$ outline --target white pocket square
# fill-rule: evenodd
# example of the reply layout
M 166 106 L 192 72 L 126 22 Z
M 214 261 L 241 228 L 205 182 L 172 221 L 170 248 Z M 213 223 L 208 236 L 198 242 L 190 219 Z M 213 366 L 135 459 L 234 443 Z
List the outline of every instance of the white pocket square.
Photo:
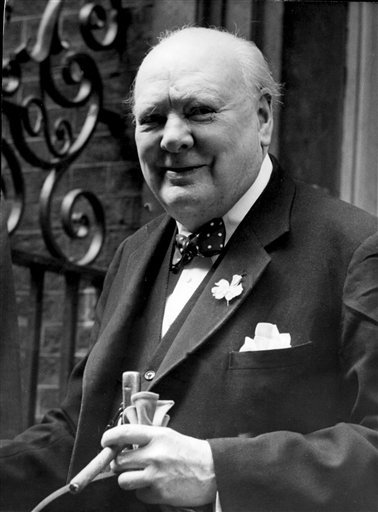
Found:
M 240 349 L 240 352 L 251 351 L 269 350 L 287 348 L 291 347 L 291 337 L 289 333 L 280 333 L 276 325 L 268 323 L 258 323 L 255 330 L 255 335 L 253 339 L 247 336 L 243 345 Z

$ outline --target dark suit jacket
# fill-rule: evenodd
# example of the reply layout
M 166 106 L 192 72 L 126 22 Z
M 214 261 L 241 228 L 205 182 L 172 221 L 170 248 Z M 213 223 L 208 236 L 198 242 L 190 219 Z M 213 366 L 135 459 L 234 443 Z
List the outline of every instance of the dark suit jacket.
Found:
M 169 426 L 185 434 L 210 440 L 223 512 L 270 511 L 378 511 L 378 340 L 377 287 L 370 291 L 370 299 L 360 312 L 357 282 L 366 279 L 360 268 L 361 252 L 372 254 L 376 247 L 365 246 L 365 240 L 378 228 L 376 219 L 351 206 L 326 196 L 306 185 L 292 182 L 275 166 L 271 181 L 229 242 L 225 253 L 196 303 L 187 316 L 148 388 L 176 401 Z M 142 308 L 153 278 L 152 259 L 173 229 L 173 220 L 163 216 L 141 229 L 121 245 L 109 270 L 98 306 L 94 337 L 97 341 L 87 360 L 76 368 L 65 403 L 60 410 L 52 412 L 43 424 L 24 434 L 8 452 L 5 465 L 6 483 L 9 489 L 27 473 L 35 474 L 36 463 L 45 482 L 44 493 L 63 482 L 69 465 L 69 475 L 73 475 L 96 454 L 102 433 L 111 415 L 134 317 Z M 280 331 L 291 333 L 292 348 L 257 352 L 238 352 L 246 336 L 252 337 L 258 322 L 275 323 Z M 231 279 L 234 274 L 243 274 L 243 293 L 228 304 L 211 296 L 211 287 L 222 278 Z M 25 452 L 25 438 L 33 444 L 34 452 Z M 60 454 L 52 459 L 53 449 Z

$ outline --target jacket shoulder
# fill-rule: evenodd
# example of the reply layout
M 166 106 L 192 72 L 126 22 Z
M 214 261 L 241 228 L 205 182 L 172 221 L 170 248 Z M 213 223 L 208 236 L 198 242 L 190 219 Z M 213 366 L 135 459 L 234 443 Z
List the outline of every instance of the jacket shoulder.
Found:
M 363 210 L 338 198 L 331 196 L 313 186 L 295 180 L 296 191 L 295 200 L 293 206 L 293 219 L 300 225 L 311 226 L 313 231 L 314 236 L 320 235 L 329 241 L 331 239 L 356 247 L 367 238 L 377 231 L 378 227 L 378 219 L 374 216 Z
M 166 215 L 164 214 L 157 217 L 141 227 L 134 233 L 123 240 L 118 247 L 111 261 L 106 274 L 102 293 L 100 297 L 99 304 L 105 303 L 114 281 L 118 279 L 124 279 L 124 269 L 127 268 L 129 259 L 140 246 L 146 245 L 149 241 L 150 235 L 158 230 L 164 231 L 164 227 L 168 225 L 171 219 Z

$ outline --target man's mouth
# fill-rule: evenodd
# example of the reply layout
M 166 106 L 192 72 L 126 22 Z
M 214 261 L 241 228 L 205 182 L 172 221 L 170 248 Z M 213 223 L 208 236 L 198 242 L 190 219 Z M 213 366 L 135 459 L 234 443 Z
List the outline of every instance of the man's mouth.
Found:
M 173 173 L 177 174 L 190 172 L 201 168 L 204 167 L 204 164 L 200 164 L 198 165 L 175 166 L 163 166 L 162 169 L 165 172 Z

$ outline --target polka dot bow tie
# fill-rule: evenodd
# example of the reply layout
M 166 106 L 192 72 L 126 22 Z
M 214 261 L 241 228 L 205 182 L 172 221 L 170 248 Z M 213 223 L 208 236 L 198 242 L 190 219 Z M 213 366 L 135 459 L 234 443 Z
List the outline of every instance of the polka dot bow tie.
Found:
M 209 257 L 219 254 L 222 250 L 224 246 L 225 234 L 225 228 L 223 220 L 220 218 L 215 218 L 201 227 L 199 231 L 188 236 L 177 234 L 175 243 L 180 255 L 179 260 L 171 264 L 171 269 L 174 274 L 178 272 L 196 256 Z

